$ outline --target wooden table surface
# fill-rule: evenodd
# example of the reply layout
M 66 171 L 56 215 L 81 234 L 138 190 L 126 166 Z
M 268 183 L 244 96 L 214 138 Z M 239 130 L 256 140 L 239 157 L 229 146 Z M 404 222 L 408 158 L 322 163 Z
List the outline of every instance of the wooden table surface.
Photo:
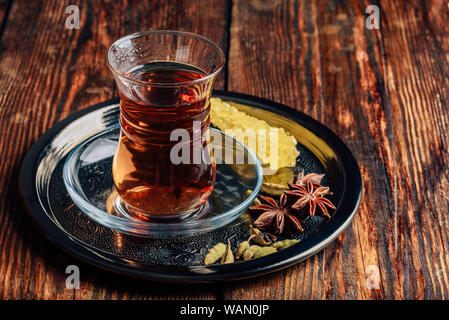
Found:
M 105 1 L 69 1 L 80 8 L 80 29 L 65 29 L 67 1 L 53 0 L 2 0 L 0 4 L 0 146 L 0 298 L 5 299 L 424 299 L 446 299 L 449 295 L 449 195 L 448 146 L 449 112 L 449 4 L 444 0 L 422 1 L 277 0 Z M 201 34 L 217 42 L 227 54 L 227 64 L 215 88 L 246 93 L 274 100 L 295 108 L 321 121 L 339 135 L 354 153 L 359 163 L 364 178 L 364 195 L 360 209 L 351 226 L 331 245 L 306 261 L 274 274 L 244 281 L 214 285 L 182 285 L 154 283 L 117 276 L 81 262 L 53 246 L 38 233 L 28 218 L 18 193 L 18 175 L 21 161 L 33 142 L 56 122 L 85 107 L 117 96 L 114 80 L 105 63 L 105 54 L 110 44 L 121 36 L 147 29 L 179 29 Z M 71 264 L 79 265 L 81 273 L 81 287 L 78 291 L 65 289 L 65 267 Z M 365 8 L 372 3 L 380 8 L 380 29 L 367 29 Z M 366 284 L 370 268 L 380 270 L 380 287 L 371 289 Z

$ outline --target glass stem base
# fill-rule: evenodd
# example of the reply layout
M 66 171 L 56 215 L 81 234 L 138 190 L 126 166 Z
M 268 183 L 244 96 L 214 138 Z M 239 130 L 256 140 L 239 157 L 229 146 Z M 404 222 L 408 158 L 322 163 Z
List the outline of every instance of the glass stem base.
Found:
M 184 222 L 190 220 L 194 220 L 199 218 L 206 213 L 209 205 L 207 201 L 202 205 L 198 208 L 189 211 L 174 215 L 149 214 L 138 209 L 128 204 L 124 201 L 117 194 L 117 196 L 114 202 L 114 208 L 117 213 L 121 216 L 130 219 L 140 221 L 155 223 L 171 223 Z

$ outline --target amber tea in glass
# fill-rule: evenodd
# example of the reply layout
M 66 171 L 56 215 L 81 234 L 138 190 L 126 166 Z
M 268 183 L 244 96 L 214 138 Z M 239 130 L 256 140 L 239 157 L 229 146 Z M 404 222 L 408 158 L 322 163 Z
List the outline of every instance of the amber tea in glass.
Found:
M 224 63 L 223 53 L 217 46 L 205 38 L 189 33 L 173 31 L 147 31 L 122 38 L 112 45 L 108 53 L 108 63 L 114 75 L 120 94 L 120 116 L 121 134 L 113 162 L 113 179 L 123 207 L 133 217 L 143 220 L 162 218 L 183 218 L 199 210 L 206 201 L 212 191 L 215 180 L 215 161 L 209 143 L 208 135 L 210 106 L 209 101 L 214 80 Z M 180 162 L 173 161 L 173 147 L 181 142 L 189 151 L 188 161 Z M 173 139 L 172 132 L 180 129 L 185 131 L 189 138 L 180 142 Z M 193 161 L 194 152 L 201 152 L 200 161 Z

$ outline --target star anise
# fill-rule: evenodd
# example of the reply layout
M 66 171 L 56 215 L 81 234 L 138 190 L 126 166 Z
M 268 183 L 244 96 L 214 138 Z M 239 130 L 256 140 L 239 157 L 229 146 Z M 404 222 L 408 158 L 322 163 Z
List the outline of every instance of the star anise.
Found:
M 289 185 L 290 189 L 284 193 L 297 199 L 291 206 L 292 209 L 302 209 L 308 207 L 309 211 L 308 214 L 311 216 L 315 215 L 317 206 L 323 215 L 329 218 L 331 218 L 327 208 L 336 209 L 336 208 L 331 201 L 324 197 L 325 195 L 330 193 L 329 191 L 329 187 L 326 187 L 319 185 L 314 184 L 311 180 L 308 180 L 304 186 L 296 184 Z
M 304 171 L 302 171 L 295 177 L 293 185 L 294 184 L 295 185 L 305 186 L 308 181 L 310 181 L 315 185 L 321 185 L 321 182 L 325 174 L 310 173 L 306 175 L 305 175 Z
M 290 234 L 297 234 L 303 231 L 303 227 L 297 218 L 291 213 L 290 209 L 287 205 L 287 198 L 285 194 L 282 194 L 279 201 L 279 204 L 273 199 L 269 197 L 260 196 L 261 204 L 250 207 L 250 210 L 255 213 L 261 213 L 254 223 L 255 226 L 260 229 L 275 234 L 280 234 L 284 232 Z

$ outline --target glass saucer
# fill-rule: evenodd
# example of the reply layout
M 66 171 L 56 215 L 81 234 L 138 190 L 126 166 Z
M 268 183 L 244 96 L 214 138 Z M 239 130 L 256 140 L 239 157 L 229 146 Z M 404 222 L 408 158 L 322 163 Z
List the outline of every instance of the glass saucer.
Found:
M 140 221 L 127 214 L 120 205 L 121 199 L 116 193 L 113 182 L 112 173 L 112 160 L 118 141 L 120 133 L 120 127 L 118 123 L 87 138 L 71 151 L 65 162 L 63 169 L 63 179 L 69 195 L 82 212 L 98 223 L 108 228 L 131 235 L 143 237 L 158 238 L 185 236 L 213 230 L 228 224 L 241 216 L 247 209 L 258 193 L 262 183 L 263 173 L 261 165 L 254 153 L 240 142 L 218 130 L 211 128 L 212 143 L 217 164 L 216 170 L 217 174 L 213 192 L 206 203 L 197 214 L 181 220 L 167 222 L 163 221 L 153 222 Z

